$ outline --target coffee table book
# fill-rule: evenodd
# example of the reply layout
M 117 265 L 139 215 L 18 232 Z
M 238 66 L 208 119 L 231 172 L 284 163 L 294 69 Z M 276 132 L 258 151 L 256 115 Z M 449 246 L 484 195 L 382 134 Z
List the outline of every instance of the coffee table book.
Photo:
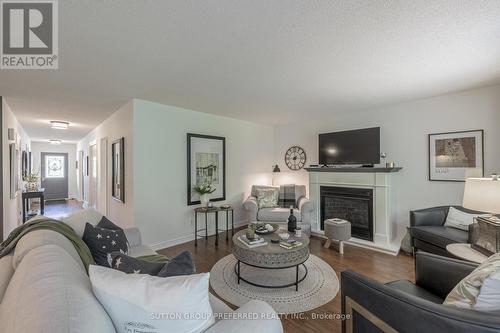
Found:
M 239 236 L 238 239 L 239 241 L 249 248 L 254 248 L 267 245 L 268 243 L 262 239 L 262 241 L 255 243 L 249 243 L 245 235 L 241 235 L 243 236 Z
M 290 243 L 286 241 L 283 241 L 279 243 L 282 248 L 289 249 L 293 249 L 302 246 L 302 244 L 303 243 L 299 242 Z

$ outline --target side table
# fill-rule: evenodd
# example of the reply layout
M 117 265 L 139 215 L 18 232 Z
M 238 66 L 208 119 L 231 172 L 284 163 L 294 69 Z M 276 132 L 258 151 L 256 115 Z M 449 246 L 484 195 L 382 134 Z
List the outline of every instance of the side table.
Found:
M 28 213 L 27 211 L 29 208 L 29 200 L 35 198 L 39 198 L 40 202 L 40 214 L 43 215 L 44 213 L 45 204 L 44 197 L 44 193 L 45 189 L 44 188 L 40 188 L 36 191 L 28 191 L 30 192 L 23 190 L 22 193 L 22 223 L 26 222 Z
M 209 214 L 213 213 L 215 220 L 215 245 L 218 246 L 218 231 L 224 231 L 219 229 L 218 219 L 219 217 L 219 212 L 225 212 L 226 222 L 226 241 L 230 240 L 228 236 L 229 228 L 229 212 L 231 212 L 231 228 L 233 236 L 234 234 L 234 209 L 231 207 L 227 207 L 223 208 L 219 207 L 199 207 L 194 209 L 195 221 L 195 246 L 197 246 L 197 241 L 199 237 L 203 237 L 208 241 L 208 218 Z M 205 229 L 198 229 L 198 214 L 203 214 L 205 217 Z M 205 231 L 205 235 L 203 236 L 198 233 L 201 231 Z
M 480 252 L 475 250 L 471 248 L 471 244 L 465 243 L 454 243 L 446 245 L 446 249 L 449 253 L 458 258 L 476 263 L 481 263 L 485 261 L 488 257 Z

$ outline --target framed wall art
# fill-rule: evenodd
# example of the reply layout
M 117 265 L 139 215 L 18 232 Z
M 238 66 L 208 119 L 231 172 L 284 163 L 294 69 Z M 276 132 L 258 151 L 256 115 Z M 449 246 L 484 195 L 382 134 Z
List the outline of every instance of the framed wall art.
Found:
M 114 141 L 111 146 L 112 160 L 112 197 L 116 200 L 123 203 L 125 202 L 125 188 L 124 184 L 125 180 L 124 167 L 125 169 L 124 156 L 124 137 Z
M 187 205 L 201 204 L 200 195 L 193 189 L 197 186 L 206 185 L 210 185 L 214 192 L 209 194 L 210 201 L 223 201 L 226 197 L 226 174 L 225 165 L 226 159 L 225 155 L 226 151 L 225 142 L 225 138 L 221 137 L 188 133 L 187 136 Z
M 434 181 L 452 181 L 463 182 L 466 178 L 477 177 L 483 177 L 484 171 L 484 130 L 466 131 L 430 134 L 428 137 L 429 147 L 429 180 Z

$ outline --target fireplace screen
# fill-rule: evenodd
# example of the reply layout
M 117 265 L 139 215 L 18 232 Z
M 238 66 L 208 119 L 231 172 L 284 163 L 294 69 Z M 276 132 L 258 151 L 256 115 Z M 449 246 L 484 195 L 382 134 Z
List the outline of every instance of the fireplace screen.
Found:
M 321 220 L 321 230 L 324 230 L 324 222 L 326 219 L 337 218 L 344 219 L 350 222 L 352 227 L 352 237 L 366 240 L 373 241 L 373 190 L 369 189 L 334 187 L 328 187 L 322 186 L 320 190 L 321 208 L 320 206 Z

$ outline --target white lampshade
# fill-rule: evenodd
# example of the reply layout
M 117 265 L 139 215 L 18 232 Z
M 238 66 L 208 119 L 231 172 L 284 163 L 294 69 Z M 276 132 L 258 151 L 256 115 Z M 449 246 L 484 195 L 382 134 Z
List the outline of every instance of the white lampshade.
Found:
M 473 210 L 495 214 L 500 214 L 500 181 L 496 181 L 489 178 L 466 178 L 463 202 L 463 207 Z

